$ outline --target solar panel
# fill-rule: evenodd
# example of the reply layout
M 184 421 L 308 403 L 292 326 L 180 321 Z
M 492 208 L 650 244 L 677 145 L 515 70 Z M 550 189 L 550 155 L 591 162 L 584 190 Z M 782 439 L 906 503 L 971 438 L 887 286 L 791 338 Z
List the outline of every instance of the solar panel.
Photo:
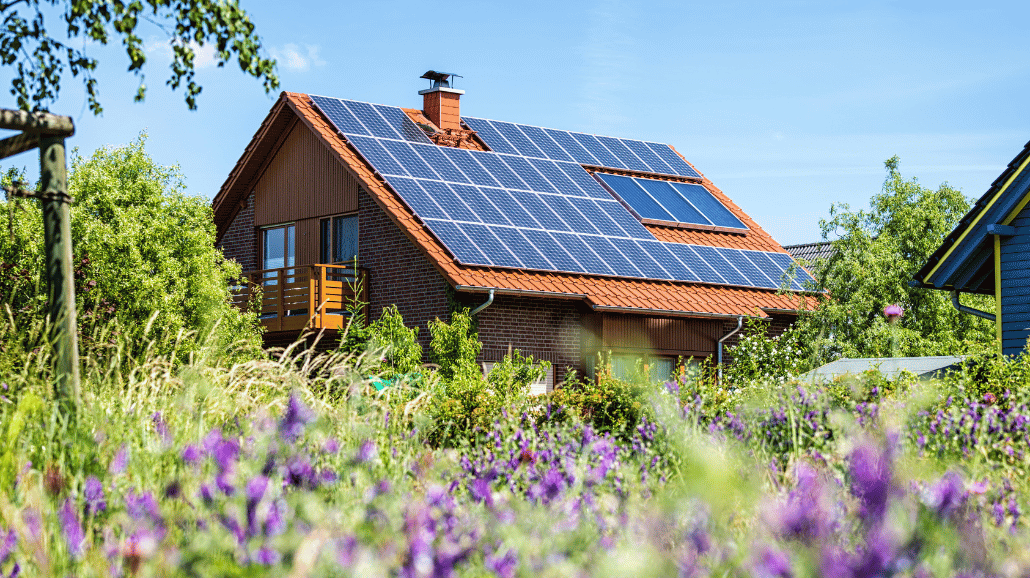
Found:
M 508 142 L 514 146 L 519 155 L 532 157 L 544 158 L 547 156 L 529 140 L 516 125 L 510 123 L 498 121 L 487 121 L 499 132 L 506 138 Z
M 372 105 L 394 130 L 406 140 L 418 143 L 433 144 L 424 131 L 415 124 L 400 108 L 380 105 Z
M 342 100 L 317 96 L 311 96 L 312 100 L 316 105 L 337 128 L 345 134 L 354 135 L 368 135 L 370 134 L 351 112 L 347 109 Z
M 679 174 L 659 157 L 644 143 L 640 141 L 625 139 L 620 141 L 628 148 L 639 158 L 651 168 L 651 172 L 667 174 Z
M 681 195 L 708 218 L 716 226 L 732 228 L 747 229 L 746 225 L 719 201 L 705 188 L 701 185 L 686 183 L 670 183 Z
M 668 145 L 635 140 L 593 135 L 476 118 L 462 117 L 463 121 L 479 135 L 492 151 L 510 154 L 518 154 L 529 157 L 575 162 L 579 164 L 633 170 L 660 174 L 698 178 L 699 174 Z
M 691 204 L 682 198 L 677 191 L 667 182 L 648 179 L 632 179 L 646 190 L 651 197 L 673 216 L 674 222 L 709 225 L 713 224 L 706 217 Z
M 663 181 L 654 179 L 597 173 L 596 175 L 607 185 L 642 218 L 691 224 L 708 225 L 747 230 L 744 224 L 703 186 L 699 184 Z
M 472 182 L 441 152 L 441 148 L 431 144 L 429 145 L 412 145 L 412 149 L 441 177 L 448 182 L 466 183 Z
M 500 185 L 473 157 L 470 152 L 462 149 L 447 147 L 439 147 L 443 154 L 469 178 L 474 184 L 484 186 L 498 186 Z
M 676 221 L 675 217 L 651 197 L 643 187 L 637 183 L 634 178 L 617 175 L 603 174 L 597 174 L 605 183 L 643 219 L 670 221 Z
M 460 263 L 474 265 L 758 287 L 776 289 L 793 260 L 786 254 L 659 242 L 612 194 L 575 162 L 590 155 L 592 164 L 605 154 L 620 157 L 625 165 L 661 170 L 677 168 L 660 152 L 665 145 L 575 134 L 500 123 L 478 122 L 484 133 L 498 126 L 494 136 L 533 154 L 525 155 L 463 150 L 422 142 L 406 114 L 392 107 L 313 97 L 314 103 L 385 180 Z M 604 174 L 599 176 L 625 202 L 646 218 L 708 220 L 713 223 L 743 225 L 712 194 L 698 185 Z M 788 283 L 796 291 L 812 279 L 800 268 Z
M 541 128 L 525 125 L 519 125 L 522 132 L 549 158 L 554 160 L 569 161 L 576 160 L 571 156 Z
M 518 152 L 487 120 L 463 117 L 462 119 L 471 129 L 475 131 L 482 140 L 487 143 L 492 151 L 511 154 L 518 154 Z
M 764 253 L 765 256 L 773 261 L 781 269 L 781 275 L 785 275 L 790 281 L 790 287 L 795 290 L 804 290 L 803 284 L 814 284 L 815 280 L 787 254 L 783 253 Z M 793 268 L 793 277 L 789 274 Z
M 618 139 L 601 136 L 595 137 L 615 156 L 628 168 L 639 171 L 648 172 L 653 172 L 651 167 L 638 158 L 631 150 Z
M 671 146 L 657 143 L 645 143 L 648 147 L 672 169 L 675 175 L 691 177 L 700 177 L 700 175 L 674 151 Z

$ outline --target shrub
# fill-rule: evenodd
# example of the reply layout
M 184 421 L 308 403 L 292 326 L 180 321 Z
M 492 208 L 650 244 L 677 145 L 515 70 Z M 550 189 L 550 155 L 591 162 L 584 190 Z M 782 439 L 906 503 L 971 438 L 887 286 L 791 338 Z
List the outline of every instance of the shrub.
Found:
M 773 337 L 769 337 L 767 323 L 757 318 L 749 318 L 736 345 L 726 348 L 733 361 L 724 371 L 726 382 L 733 384 L 744 384 L 761 380 L 780 380 L 797 375 L 808 369 L 809 352 L 801 333 L 792 327 L 780 335 Z
M 630 381 L 626 381 L 615 378 L 612 373 L 610 356 L 599 356 L 595 380 L 566 380 L 562 387 L 554 390 L 550 396 L 550 402 L 555 405 L 569 408 L 585 421 L 591 424 L 596 431 L 614 434 L 622 439 L 628 439 L 645 416 L 653 419 L 651 398 L 657 391 L 657 387 L 648 381 L 647 372 L 642 370 L 635 372 L 638 378 Z
M 412 373 L 420 370 L 422 363 L 422 348 L 418 341 L 418 327 L 409 328 L 404 325 L 403 319 L 396 306 L 392 305 L 383 309 L 381 317 L 367 328 L 368 346 L 382 350 L 383 360 L 384 377 L 388 378 L 395 375 Z
M 483 345 L 478 341 L 478 335 L 472 331 L 472 320 L 467 308 L 452 314 L 450 324 L 437 319 L 429 322 L 429 328 L 431 335 L 431 345 L 433 359 L 439 366 L 439 372 L 444 379 L 451 379 L 458 376 L 465 376 L 483 373 L 476 363 L 476 359 Z
M 241 272 L 238 264 L 225 260 L 214 246 L 215 232 L 210 205 L 205 198 L 185 195 L 183 177 L 176 167 L 164 167 L 155 163 L 145 151 L 146 134 L 126 146 L 99 149 L 89 158 L 73 156 L 68 183 L 69 192 L 74 198 L 71 211 L 80 328 L 88 338 L 95 327 L 116 319 L 119 332 L 135 332 L 146 327 L 152 339 L 138 338 L 127 342 L 140 352 L 156 336 L 172 336 L 175 340 L 157 340 L 177 349 L 180 360 L 199 349 L 199 344 L 208 338 L 225 345 L 244 344 L 253 351 L 260 345 L 256 314 L 231 307 L 228 288 Z M 0 235 L 0 299 L 24 320 L 28 317 L 42 318 L 45 314 L 42 220 L 38 202 L 12 198 L 0 215 L 0 229 L 10 234 Z M 91 340 L 82 340 L 88 349 Z

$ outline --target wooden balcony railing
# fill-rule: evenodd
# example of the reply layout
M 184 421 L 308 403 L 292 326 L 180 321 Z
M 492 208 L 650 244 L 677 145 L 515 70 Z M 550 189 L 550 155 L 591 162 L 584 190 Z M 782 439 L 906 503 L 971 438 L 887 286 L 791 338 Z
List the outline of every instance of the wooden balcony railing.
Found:
M 299 331 L 305 329 L 344 329 L 350 321 L 352 305 L 357 301 L 363 305 L 365 316 L 367 320 L 367 274 L 363 268 L 344 265 L 313 264 L 309 265 L 244 272 L 244 284 L 233 288 L 233 304 L 242 308 L 252 307 L 257 309 L 262 324 L 267 331 Z M 253 303 L 260 297 L 260 303 Z

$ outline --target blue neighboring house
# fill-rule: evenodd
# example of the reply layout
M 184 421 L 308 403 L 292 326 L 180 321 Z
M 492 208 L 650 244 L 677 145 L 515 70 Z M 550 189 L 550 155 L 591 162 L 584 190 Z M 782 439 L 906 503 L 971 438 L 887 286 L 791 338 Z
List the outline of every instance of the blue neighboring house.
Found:
M 952 303 L 962 311 L 994 320 L 1002 352 L 1008 356 L 1023 352 L 1030 334 L 1030 198 L 1030 141 L 1020 152 L 914 276 L 912 286 L 952 291 Z M 959 299 L 960 292 L 994 295 L 996 304 L 994 312 L 980 311 L 961 305 Z

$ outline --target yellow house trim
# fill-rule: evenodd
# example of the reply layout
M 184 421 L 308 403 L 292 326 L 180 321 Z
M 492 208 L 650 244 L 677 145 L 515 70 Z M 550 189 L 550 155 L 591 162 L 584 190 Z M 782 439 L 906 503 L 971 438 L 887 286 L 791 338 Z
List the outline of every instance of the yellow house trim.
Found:
M 994 239 L 995 302 L 995 314 L 996 336 L 998 342 L 999 350 L 1003 349 L 1002 314 L 1002 292 L 1001 269 L 1001 235 L 993 235 Z
M 1030 162 L 1030 155 L 1028 155 L 1013 174 L 1007 180 L 991 200 L 979 213 L 960 236 L 952 245 L 933 268 L 924 277 L 921 281 L 926 282 L 947 259 L 954 250 L 962 241 L 990 208 L 1007 189 L 1009 186 Z M 1023 203 L 1027 200 L 1025 197 Z

